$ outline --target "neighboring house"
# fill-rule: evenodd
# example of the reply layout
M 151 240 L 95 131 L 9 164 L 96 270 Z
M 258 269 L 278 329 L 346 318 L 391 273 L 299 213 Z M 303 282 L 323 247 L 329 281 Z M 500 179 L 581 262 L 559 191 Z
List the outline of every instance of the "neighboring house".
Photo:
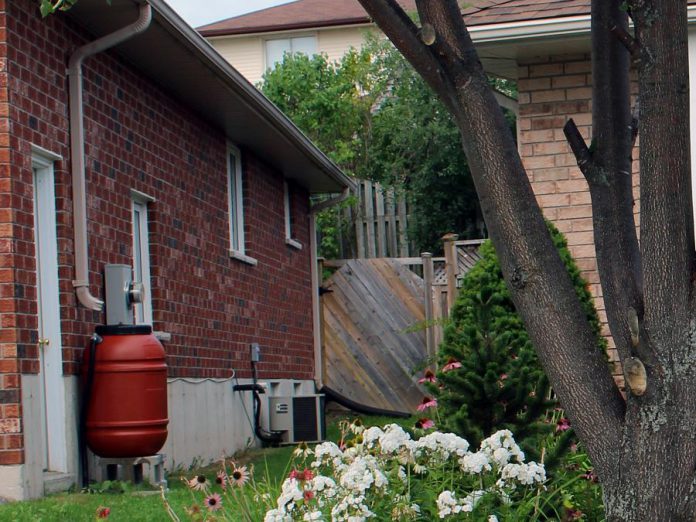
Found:
M 586 183 L 567 144 L 562 128 L 568 118 L 573 118 L 586 139 L 591 131 L 590 0 L 474 0 L 463 3 L 462 13 L 485 68 L 490 74 L 518 81 L 519 94 L 516 106 L 519 150 L 541 207 L 546 217 L 554 222 L 567 238 L 571 251 L 589 284 L 602 320 L 606 321 L 595 257 L 590 196 Z M 332 0 L 299 0 L 291 3 L 207 25 L 198 29 L 222 54 L 252 81 L 257 81 L 270 62 L 269 43 L 277 39 L 287 41 L 297 35 L 316 38 L 316 51 L 326 53 L 330 59 L 337 59 L 352 46 L 357 48 L 365 32 L 376 29 L 357 0 L 348 0 L 338 3 Z M 688 12 L 689 22 L 694 25 L 689 34 L 689 45 L 692 83 L 696 85 L 696 1 L 691 0 Z M 692 89 L 692 172 L 696 183 L 696 89 Z M 407 10 L 413 11 L 414 1 L 401 1 Z M 635 197 L 639 201 L 638 179 L 635 175 Z M 611 348 L 609 357 L 617 361 L 617 353 Z M 323 40 L 332 41 L 331 46 L 321 44 Z
M 331 62 L 338 60 L 352 47 L 358 49 L 363 45 L 367 31 L 374 30 L 374 26 L 357 0 L 300 0 L 199 27 L 198 31 L 253 84 L 260 81 L 265 71 L 281 60 L 285 52 L 303 52 L 307 54 L 325 54 Z M 415 11 L 415 0 L 398 0 L 407 11 Z
M 80 0 L 72 10 L 41 19 L 36 0 L 16 0 L 0 6 L 0 263 L 0 497 L 19 499 L 41 496 L 47 489 L 77 481 L 77 443 L 78 373 L 83 352 L 96 326 L 104 322 L 104 313 L 95 310 L 103 294 L 104 264 L 132 264 L 136 277 L 145 281 L 145 302 L 135 311 L 138 322 L 152 324 L 166 350 L 169 375 L 169 438 L 163 450 L 170 465 L 188 467 L 198 458 L 205 461 L 233 453 L 255 439 L 245 409 L 251 413 L 251 395 L 231 389 L 236 380 L 250 382 L 250 343 L 260 343 L 259 376 L 276 395 L 312 394 L 321 378 L 317 346 L 318 294 L 311 194 L 343 193 L 353 183 L 266 99 L 161 0 L 110 0 Z M 82 104 L 69 87 L 67 69 L 77 48 L 133 23 L 141 16 L 146 30 L 122 43 L 84 59 Z M 83 120 L 86 182 L 80 183 L 81 143 L 78 127 Z M 147 26 L 148 3 L 152 20 Z

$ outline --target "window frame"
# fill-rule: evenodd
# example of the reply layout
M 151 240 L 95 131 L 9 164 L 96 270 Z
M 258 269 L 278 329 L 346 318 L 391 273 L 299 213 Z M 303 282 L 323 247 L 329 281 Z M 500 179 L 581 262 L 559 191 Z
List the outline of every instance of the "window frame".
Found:
M 293 54 L 296 52 L 293 48 L 293 40 L 304 38 L 313 38 L 315 51 L 311 55 L 307 55 L 311 58 L 314 54 L 319 54 L 319 41 L 317 33 L 312 33 L 308 34 L 286 35 L 282 37 L 266 38 L 263 41 L 264 70 L 268 70 L 273 68 L 277 62 L 270 63 L 268 49 L 268 42 L 284 40 L 288 42 L 288 50 L 283 52 L 283 56 L 288 52 Z
M 243 178 L 244 174 L 242 166 L 242 158 L 240 149 L 228 142 L 226 154 L 227 174 L 227 191 L 229 238 L 229 252 L 231 257 L 239 260 L 251 265 L 257 265 L 257 260 L 251 257 L 246 254 L 246 241 L 244 227 L 244 209 Z
M 149 211 L 148 204 L 154 201 L 154 199 L 141 193 L 131 190 L 131 209 L 132 243 L 133 248 L 132 259 L 133 279 L 143 284 L 143 290 L 142 303 L 134 303 L 134 324 L 153 325 L 153 316 L 151 284 L 151 269 L 149 233 Z M 139 234 L 136 234 L 136 210 L 138 213 L 137 222 Z M 138 281 L 138 269 L 140 273 L 140 281 Z M 139 258 L 139 267 L 137 262 Z
M 285 242 L 287 245 L 299 250 L 302 250 L 302 243 L 295 239 L 292 234 L 292 201 L 290 195 L 290 185 L 288 181 L 284 179 L 283 183 L 284 209 L 285 231 Z

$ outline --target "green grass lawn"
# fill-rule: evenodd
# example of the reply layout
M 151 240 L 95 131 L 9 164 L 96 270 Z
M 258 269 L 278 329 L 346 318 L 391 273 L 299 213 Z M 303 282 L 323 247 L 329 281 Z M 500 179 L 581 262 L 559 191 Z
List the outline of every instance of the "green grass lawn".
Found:
M 110 488 L 119 492 L 97 492 L 105 485 L 95 485 L 96 493 L 70 493 L 54 495 L 33 501 L 16 502 L 0 505 L 0 521 L 13 521 L 72 522 L 95 521 L 97 509 L 102 506 L 110 508 L 109 522 L 155 522 L 172 520 L 166 512 L 159 492 L 115 484 Z M 278 448 L 250 449 L 234 457 L 237 462 L 254 467 L 255 476 L 257 481 L 266 477 L 272 482 L 278 485 L 283 481 L 289 470 L 289 464 L 294 446 L 286 446 Z M 211 481 L 220 467 L 216 463 L 202 469 L 169 473 L 167 477 L 169 488 L 167 499 L 173 509 L 183 520 L 187 520 L 186 511 L 195 501 L 191 490 L 182 482 L 181 477 L 190 478 L 203 472 Z M 408 426 L 413 425 L 413 420 L 393 419 L 385 417 L 361 417 L 365 425 L 382 425 L 393 422 Z M 337 441 L 340 436 L 338 422 L 347 417 L 332 415 L 327 418 L 327 439 Z M 349 415 L 350 419 L 356 418 Z

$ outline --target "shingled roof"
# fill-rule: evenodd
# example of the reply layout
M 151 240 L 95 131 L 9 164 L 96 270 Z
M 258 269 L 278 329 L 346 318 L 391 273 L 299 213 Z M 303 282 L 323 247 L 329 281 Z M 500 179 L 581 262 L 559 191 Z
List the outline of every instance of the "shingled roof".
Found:
M 297 0 L 292 2 L 209 24 L 198 28 L 199 32 L 206 37 L 214 36 L 235 35 L 325 27 L 368 24 L 370 19 L 358 0 Z M 483 25 L 584 15 L 590 15 L 590 0 L 469 0 L 461 9 L 468 25 Z M 415 0 L 398 0 L 405 10 L 412 11 L 416 9 Z

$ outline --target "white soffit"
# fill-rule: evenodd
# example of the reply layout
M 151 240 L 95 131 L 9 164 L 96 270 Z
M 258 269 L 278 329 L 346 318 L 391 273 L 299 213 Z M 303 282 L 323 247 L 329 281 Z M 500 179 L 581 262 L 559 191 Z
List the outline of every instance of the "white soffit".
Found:
M 590 53 L 590 39 L 591 15 L 555 18 L 467 27 L 486 70 L 495 75 L 513 79 L 517 77 L 517 60 L 529 59 L 535 56 Z M 689 24 L 696 24 L 696 6 L 688 6 L 687 13 Z

